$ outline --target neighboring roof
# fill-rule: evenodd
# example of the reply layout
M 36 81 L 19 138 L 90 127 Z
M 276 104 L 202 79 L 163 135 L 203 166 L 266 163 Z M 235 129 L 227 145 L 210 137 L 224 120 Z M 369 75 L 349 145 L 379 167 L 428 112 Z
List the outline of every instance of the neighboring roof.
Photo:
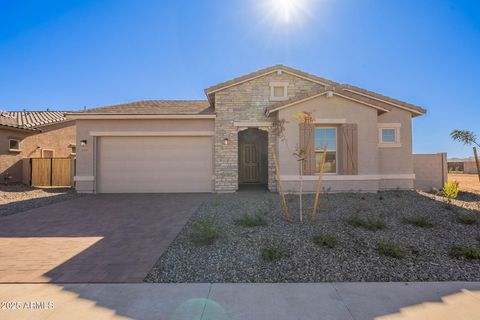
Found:
M 72 114 L 116 114 L 161 115 L 213 115 L 214 111 L 207 100 L 146 100 L 142 101 L 138 101 L 123 104 L 119 104 L 96 108 L 88 109 L 83 111 L 71 113 Z
M 70 120 L 65 118 L 65 112 L 61 111 L 9 111 L 5 112 L 0 112 L 0 125 L 13 128 L 27 130 L 35 130 L 41 127 Z
M 336 85 L 338 84 L 330 80 L 313 75 L 302 71 L 279 64 L 274 66 L 269 67 L 250 73 L 246 75 L 235 78 L 218 84 L 205 89 L 205 93 L 208 95 L 215 92 L 240 83 L 245 82 L 264 75 L 278 71 L 282 71 L 299 76 L 324 85 Z
M 392 106 L 404 109 L 410 112 L 415 116 L 425 114 L 426 110 L 418 106 L 406 103 L 395 99 L 389 98 L 379 94 L 349 85 L 337 85 L 335 86 L 327 86 L 300 96 L 284 101 L 277 103 L 265 108 L 265 113 L 267 116 L 272 113 L 299 103 L 321 96 L 326 95 L 329 91 L 333 94 L 374 108 L 380 111 L 379 113 L 389 112 L 391 110 Z

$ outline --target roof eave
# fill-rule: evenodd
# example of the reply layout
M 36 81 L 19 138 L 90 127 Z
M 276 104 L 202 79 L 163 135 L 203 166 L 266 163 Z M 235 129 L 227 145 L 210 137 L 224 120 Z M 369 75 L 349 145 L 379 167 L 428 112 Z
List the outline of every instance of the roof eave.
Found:
M 124 113 L 70 113 L 66 114 L 67 119 L 78 120 L 85 120 L 92 119 L 90 120 L 99 119 L 212 119 L 216 118 L 216 114 L 146 114 Z

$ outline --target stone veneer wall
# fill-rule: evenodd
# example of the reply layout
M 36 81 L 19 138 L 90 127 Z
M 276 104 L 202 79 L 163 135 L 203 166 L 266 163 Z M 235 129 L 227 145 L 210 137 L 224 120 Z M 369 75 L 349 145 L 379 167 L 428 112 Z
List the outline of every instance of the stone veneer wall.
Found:
M 292 98 L 307 94 L 313 90 L 319 89 L 322 85 L 282 72 L 281 74 L 275 73 L 264 76 L 223 90 L 215 93 L 215 108 L 217 116 L 215 122 L 215 192 L 235 192 L 238 188 L 238 134 L 239 128 L 234 126 L 234 122 L 246 121 L 253 122 L 274 122 L 274 117 L 267 118 L 264 114 L 264 108 L 275 103 L 270 100 L 270 81 L 289 81 L 288 97 Z M 270 191 L 276 191 L 274 172 L 274 164 L 271 156 L 272 148 L 277 145 L 277 138 L 272 127 L 259 128 L 268 131 L 268 169 L 269 173 L 268 186 Z M 225 137 L 229 139 L 228 145 L 223 144 Z

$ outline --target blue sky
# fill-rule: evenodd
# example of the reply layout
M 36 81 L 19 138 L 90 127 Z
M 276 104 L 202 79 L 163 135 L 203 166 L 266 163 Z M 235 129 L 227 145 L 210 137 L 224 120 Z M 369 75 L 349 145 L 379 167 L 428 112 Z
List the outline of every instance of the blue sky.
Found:
M 480 87 L 480 1 L 301 0 L 302 7 L 288 21 L 273 8 L 269 0 L 226 0 L 100 1 L 12 1 L 0 0 L 0 108 L 4 110 L 38 110 L 53 109 L 70 110 L 145 99 L 204 99 L 203 88 L 264 67 L 280 63 L 336 81 L 355 85 L 428 108 L 428 115 L 414 119 L 414 151 L 418 153 L 449 152 L 449 156 L 470 156 L 471 149 L 450 141 L 449 132 L 457 127 L 473 130 L 480 134 L 480 104 L 478 94 Z

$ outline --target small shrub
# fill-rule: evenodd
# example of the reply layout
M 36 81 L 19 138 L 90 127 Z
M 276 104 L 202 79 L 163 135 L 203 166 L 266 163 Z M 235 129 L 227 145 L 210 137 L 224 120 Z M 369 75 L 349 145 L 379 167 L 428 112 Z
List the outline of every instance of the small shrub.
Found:
M 480 249 L 478 248 L 456 246 L 455 246 L 454 246 L 451 251 L 451 255 L 456 258 L 475 259 L 480 259 Z
M 351 225 L 357 227 L 361 227 L 368 230 L 373 231 L 381 230 L 386 228 L 386 225 L 383 218 L 379 217 L 378 218 L 367 216 L 369 217 L 363 218 L 358 215 L 359 214 L 354 214 L 346 221 Z
M 380 242 L 378 246 L 378 252 L 382 255 L 400 259 L 404 258 L 406 256 L 406 252 L 404 248 L 400 245 L 392 243 L 388 243 Z
M 471 214 L 458 214 L 456 217 L 456 221 L 459 223 L 469 225 L 473 225 L 478 223 L 478 219 L 479 220 L 477 215 L 473 213 L 469 213 Z
M 197 245 L 209 245 L 214 243 L 217 238 L 218 240 L 220 233 L 217 227 L 214 222 L 210 219 L 204 219 L 197 220 L 192 226 L 192 230 L 190 234 L 190 238 L 191 242 Z
M 256 213 L 258 214 L 253 215 L 247 214 L 242 215 L 241 217 L 235 220 L 235 224 L 245 227 L 253 227 L 266 226 L 267 222 L 265 218 L 262 214 Z
M 450 200 L 452 199 L 456 199 L 458 195 L 459 191 L 459 183 L 456 181 L 449 181 L 445 183 L 442 190 L 442 195 Z
M 414 217 L 410 217 L 404 218 L 404 222 L 418 227 L 425 228 L 429 228 L 434 226 L 434 225 L 427 216 L 415 216 Z
M 337 244 L 337 240 L 335 235 L 329 234 L 321 234 L 313 237 L 312 240 L 316 245 L 332 248 Z
M 278 260 L 282 258 L 284 254 L 283 254 L 282 250 L 279 249 L 275 247 L 266 247 L 262 249 L 261 254 L 262 259 L 269 262 Z

